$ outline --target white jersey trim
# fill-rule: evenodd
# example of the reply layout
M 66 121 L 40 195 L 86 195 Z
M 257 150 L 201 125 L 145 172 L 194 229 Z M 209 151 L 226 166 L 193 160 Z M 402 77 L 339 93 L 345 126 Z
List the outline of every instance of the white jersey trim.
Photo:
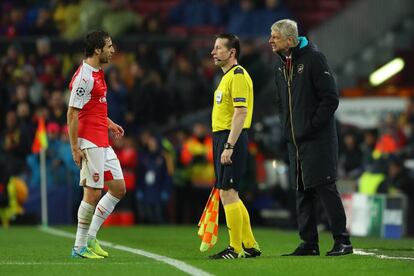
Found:
M 77 108 L 82 109 L 86 103 L 88 103 L 91 98 L 91 92 L 93 88 L 94 82 L 93 78 L 92 73 L 95 69 L 86 63 L 84 62 L 73 82 L 72 87 L 71 94 L 70 92 L 69 106 Z

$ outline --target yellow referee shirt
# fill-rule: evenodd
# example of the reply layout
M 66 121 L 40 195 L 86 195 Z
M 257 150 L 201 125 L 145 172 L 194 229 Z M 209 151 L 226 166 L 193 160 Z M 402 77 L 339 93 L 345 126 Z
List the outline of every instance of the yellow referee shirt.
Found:
M 246 107 L 248 110 L 247 116 L 245 120 L 243 128 L 250 128 L 253 111 L 253 83 L 247 71 L 241 65 L 236 65 L 224 74 L 214 94 L 214 102 L 212 114 L 212 131 L 215 132 L 223 130 L 230 130 L 231 128 L 232 119 L 235 107 Z

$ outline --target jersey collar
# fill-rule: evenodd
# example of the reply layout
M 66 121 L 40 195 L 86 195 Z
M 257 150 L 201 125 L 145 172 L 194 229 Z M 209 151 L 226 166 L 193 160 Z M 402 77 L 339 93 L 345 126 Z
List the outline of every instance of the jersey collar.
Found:
M 237 64 L 235 64 L 224 73 L 223 76 L 227 74 L 229 72 L 235 67 L 239 65 L 240 64 L 235 63 Z
M 98 69 L 90 65 L 84 61 L 83 60 L 83 65 L 90 69 L 91 70 L 95 72 L 99 72 L 100 69 Z

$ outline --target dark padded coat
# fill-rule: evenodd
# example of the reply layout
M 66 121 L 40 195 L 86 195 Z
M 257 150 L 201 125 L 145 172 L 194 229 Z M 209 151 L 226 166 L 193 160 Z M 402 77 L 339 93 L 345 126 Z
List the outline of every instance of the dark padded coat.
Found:
M 291 70 L 287 70 L 286 59 L 283 55 L 278 55 L 276 67 L 276 95 L 277 107 L 282 123 L 282 132 L 288 143 L 290 166 L 290 177 L 294 184 L 299 186 L 299 181 L 303 182 L 305 189 L 316 186 L 334 182 L 337 177 L 338 149 L 338 139 L 334 117 L 334 113 L 338 106 L 339 101 L 336 83 L 325 57 L 312 43 L 301 37 L 299 45 L 292 49 Z

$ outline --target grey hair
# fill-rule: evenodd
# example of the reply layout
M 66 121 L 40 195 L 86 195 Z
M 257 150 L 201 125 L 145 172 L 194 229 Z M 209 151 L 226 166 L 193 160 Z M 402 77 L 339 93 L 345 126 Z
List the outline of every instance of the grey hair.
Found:
M 284 19 L 276 22 L 271 26 L 271 31 L 280 33 L 283 39 L 292 38 L 295 45 L 299 44 L 298 43 L 298 31 L 297 22 L 294 21 L 289 19 Z

